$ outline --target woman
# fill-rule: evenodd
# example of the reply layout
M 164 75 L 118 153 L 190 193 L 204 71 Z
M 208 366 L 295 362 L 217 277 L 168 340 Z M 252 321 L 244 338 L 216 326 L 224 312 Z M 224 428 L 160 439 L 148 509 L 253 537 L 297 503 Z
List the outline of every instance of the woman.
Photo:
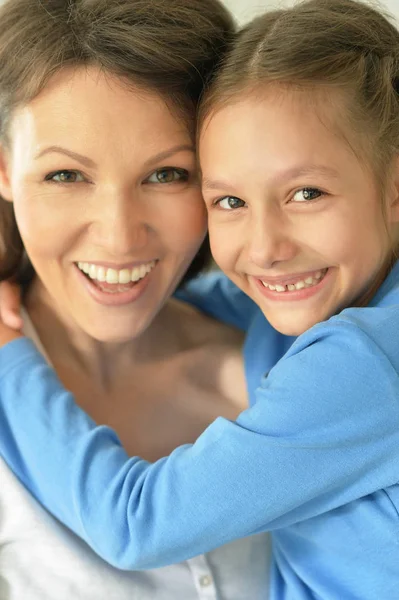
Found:
M 155 461 L 183 443 L 193 442 L 219 414 L 232 419 L 246 406 L 245 382 L 240 353 L 242 334 L 200 314 L 171 296 L 186 273 L 192 277 L 206 261 L 206 218 L 196 172 L 193 136 L 195 108 L 204 85 L 227 44 L 233 28 L 228 14 L 216 0 L 130 1 L 67 1 L 11 0 L 0 9 L 1 169 L 2 277 L 13 276 L 24 282 L 24 329 L 53 366 L 64 385 L 73 392 L 96 422 L 113 426 L 129 451 Z M 123 573 L 106 564 L 44 510 L 29 495 L 4 462 L 0 462 L 0 596 L 5 599 L 129 599 L 260 598 L 266 586 L 267 543 L 263 534 L 168 568 L 142 573 Z
M 168 457 L 152 464 L 128 457 L 109 430 L 94 427 L 23 339 L 0 351 L 0 447 L 35 496 L 106 557 L 126 568 L 160 565 L 161 561 L 183 559 L 194 549 L 203 551 L 229 539 L 262 530 L 272 532 L 273 558 L 270 598 L 281 599 L 396 598 L 398 589 L 399 441 L 399 270 L 399 30 L 380 13 L 357 0 L 309 0 L 290 9 L 267 13 L 246 27 L 221 70 L 202 108 L 200 151 L 204 197 L 208 209 L 210 238 L 216 262 L 237 286 L 223 278 L 206 289 L 196 281 L 214 314 L 238 320 L 248 329 L 245 351 L 248 386 L 254 404 L 234 422 L 219 418 L 191 445 L 176 450 Z M 24 437 L 23 420 L 27 412 L 34 434 Z M 112 541 L 103 535 L 105 523 L 113 523 Z M 17 399 L 13 387 L 27 372 L 30 379 L 20 385 Z M 291 336 L 298 336 L 286 353 Z M 58 485 L 45 486 L 49 477 Z M 67 461 L 74 468 L 59 469 Z

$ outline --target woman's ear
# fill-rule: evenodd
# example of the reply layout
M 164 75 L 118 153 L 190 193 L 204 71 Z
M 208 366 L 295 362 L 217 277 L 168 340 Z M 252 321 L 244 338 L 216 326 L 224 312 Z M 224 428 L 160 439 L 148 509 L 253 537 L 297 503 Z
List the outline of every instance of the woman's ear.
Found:
M 3 144 L 0 144 L 0 196 L 5 200 L 11 202 L 13 201 L 11 190 L 10 175 L 10 157 L 9 153 Z

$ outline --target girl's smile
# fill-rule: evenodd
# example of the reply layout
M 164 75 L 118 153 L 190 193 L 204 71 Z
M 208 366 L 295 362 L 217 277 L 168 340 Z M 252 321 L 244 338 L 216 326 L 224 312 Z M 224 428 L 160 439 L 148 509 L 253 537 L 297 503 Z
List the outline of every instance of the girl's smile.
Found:
M 320 269 L 315 271 L 273 279 L 261 277 L 253 277 L 254 285 L 257 285 L 257 290 L 267 298 L 278 301 L 295 301 L 307 299 L 318 292 L 328 281 L 328 276 L 331 270 L 327 269 Z

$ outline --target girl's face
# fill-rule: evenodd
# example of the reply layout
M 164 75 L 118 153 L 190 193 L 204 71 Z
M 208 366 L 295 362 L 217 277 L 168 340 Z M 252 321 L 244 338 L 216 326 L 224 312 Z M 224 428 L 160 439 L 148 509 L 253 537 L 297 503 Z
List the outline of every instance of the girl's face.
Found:
M 212 115 L 204 125 L 200 141 L 200 155 L 203 177 L 203 191 L 208 211 L 210 239 L 214 257 L 221 269 L 247 294 L 257 303 L 270 323 L 279 331 L 288 335 L 298 335 L 353 303 L 364 294 L 384 267 L 390 248 L 382 206 L 384 200 L 388 208 L 388 230 L 398 218 L 397 188 L 392 184 L 383 200 L 373 177 L 355 155 L 346 141 L 322 122 L 319 111 L 306 93 L 286 90 L 284 95 L 275 90 L 257 97 L 248 95 L 246 99 L 222 108 Z
M 139 335 L 149 324 L 173 291 L 197 252 L 206 232 L 206 214 L 197 180 L 192 137 L 184 123 L 176 118 L 162 98 L 153 93 L 128 88 L 120 79 L 92 68 L 63 71 L 52 79 L 43 92 L 26 106 L 16 112 L 11 125 L 11 150 L 3 153 L 1 172 L 1 194 L 14 203 L 19 229 L 28 254 L 39 277 L 60 314 L 96 339 L 104 341 L 124 341 Z

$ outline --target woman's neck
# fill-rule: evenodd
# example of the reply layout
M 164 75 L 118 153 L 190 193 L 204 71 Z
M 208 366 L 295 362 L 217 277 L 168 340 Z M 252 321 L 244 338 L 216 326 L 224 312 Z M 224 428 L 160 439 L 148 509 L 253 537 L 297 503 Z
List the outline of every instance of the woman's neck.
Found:
M 241 354 L 242 334 L 216 322 L 177 300 L 170 299 L 141 337 L 119 344 L 105 344 L 92 339 L 65 315 L 39 281 L 35 281 L 28 293 L 25 304 L 45 350 L 65 387 L 71 391 L 79 405 L 98 423 L 108 425 L 114 429 L 130 455 L 138 455 L 151 461 L 167 455 L 180 444 L 194 442 L 209 423 L 219 416 L 234 420 L 246 406 L 246 386 Z
M 183 344 L 180 338 L 176 320 L 176 328 L 173 322 L 173 311 L 168 302 L 144 332 L 136 338 L 120 342 L 103 342 L 90 337 L 70 316 L 63 313 L 57 302 L 37 277 L 32 283 L 25 297 L 25 305 L 33 324 L 50 359 L 57 369 L 57 364 L 67 364 L 75 370 L 80 371 L 105 388 L 109 388 L 117 378 L 131 371 L 133 365 L 155 362 L 180 350 Z

